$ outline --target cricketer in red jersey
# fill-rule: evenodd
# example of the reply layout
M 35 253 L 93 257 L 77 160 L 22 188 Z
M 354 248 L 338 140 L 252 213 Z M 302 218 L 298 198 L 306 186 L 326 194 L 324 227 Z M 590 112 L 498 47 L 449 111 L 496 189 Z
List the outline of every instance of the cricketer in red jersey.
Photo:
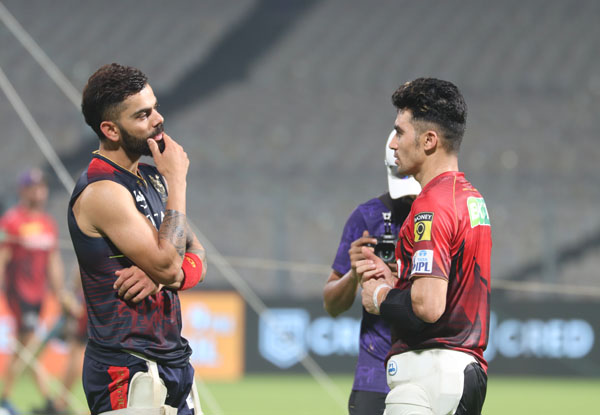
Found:
M 482 355 L 488 341 L 490 280 L 491 228 L 485 200 L 458 169 L 458 152 L 466 124 L 466 104 L 457 87 L 448 82 L 430 78 L 421 78 L 401 86 L 391 98 L 399 113 L 395 122 L 396 136 L 389 145 L 394 150 L 399 173 L 413 175 L 424 189 L 412 205 L 411 212 L 400 231 L 396 254 L 400 271 L 397 283 L 392 278 L 389 268 L 366 249 L 366 259 L 357 263 L 357 272 L 363 272 L 363 304 L 370 313 L 379 314 L 392 325 L 392 346 L 387 363 L 387 375 L 390 391 L 386 399 L 386 414 L 442 414 L 477 415 L 481 413 L 487 386 L 486 363 Z
M 32 212 L 20 204 L 10 209 L 6 213 L 0 220 L 0 227 L 6 234 L 6 249 L 11 253 L 5 272 L 8 276 L 5 282 L 9 305 L 13 312 L 17 312 L 19 306 L 14 302 L 19 299 L 33 305 L 41 305 L 47 290 L 47 274 L 49 259 L 56 252 L 58 235 L 56 224 L 53 218 L 44 212 Z M 27 327 L 36 328 L 22 320 L 23 316 L 18 313 L 17 317 L 17 328 L 20 332 Z
M 36 343 L 40 341 L 36 336 L 35 330 L 39 327 L 39 317 L 43 301 L 48 291 L 49 284 L 58 299 L 63 303 L 68 295 L 63 288 L 64 268 L 58 247 L 58 233 L 55 221 L 45 210 L 49 191 L 42 171 L 35 168 L 22 173 L 19 177 L 19 203 L 4 214 L 0 221 L 0 286 L 3 286 L 9 308 L 15 319 L 16 336 L 16 347 L 4 377 L 4 385 L 0 399 L 0 408 L 11 408 L 8 398 L 12 391 L 14 382 L 23 366 L 19 353 L 22 348 L 37 348 Z M 46 378 L 40 371 L 34 371 L 36 384 L 45 402 L 49 403 L 49 391 Z

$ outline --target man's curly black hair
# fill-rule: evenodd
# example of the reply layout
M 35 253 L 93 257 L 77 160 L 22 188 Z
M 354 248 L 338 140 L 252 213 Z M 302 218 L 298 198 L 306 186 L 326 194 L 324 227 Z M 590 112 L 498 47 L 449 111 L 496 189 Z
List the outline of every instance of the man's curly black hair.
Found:
M 410 110 L 414 121 L 433 123 L 438 126 L 445 141 L 443 141 L 445 148 L 449 151 L 458 153 L 466 125 L 467 107 L 463 97 L 457 86 L 450 82 L 433 78 L 418 78 L 399 87 L 392 96 L 392 102 L 399 111 Z
M 120 65 L 116 63 L 101 66 L 89 79 L 83 91 L 81 107 L 86 123 L 91 127 L 101 140 L 106 138 L 100 128 L 101 122 L 109 120 L 114 121 L 118 116 L 121 105 L 126 98 L 139 92 L 147 85 L 148 79 L 146 75 L 136 68 Z

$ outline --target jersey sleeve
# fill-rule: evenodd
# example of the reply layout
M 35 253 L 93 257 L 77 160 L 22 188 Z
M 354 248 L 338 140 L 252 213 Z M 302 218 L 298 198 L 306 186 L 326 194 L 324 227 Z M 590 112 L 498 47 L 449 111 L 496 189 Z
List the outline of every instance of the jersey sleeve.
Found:
M 451 266 L 451 257 L 450 250 L 452 243 L 453 228 L 456 226 L 455 221 L 454 204 L 452 200 L 446 200 L 439 198 L 426 197 L 416 200 L 413 206 L 413 218 L 412 229 L 414 240 L 414 246 L 410 278 L 421 277 L 436 277 L 448 280 Z
M 348 252 L 353 241 L 361 237 L 364 230 L 367 230 L 367 224 L 362 214 L 357 207 L 351 214 L 347 220 L 343 230 L 342 236 L 338 248 L 332 267 L 333 270 L 343 275 L 349 271 L 351 267 L 350 258 Z

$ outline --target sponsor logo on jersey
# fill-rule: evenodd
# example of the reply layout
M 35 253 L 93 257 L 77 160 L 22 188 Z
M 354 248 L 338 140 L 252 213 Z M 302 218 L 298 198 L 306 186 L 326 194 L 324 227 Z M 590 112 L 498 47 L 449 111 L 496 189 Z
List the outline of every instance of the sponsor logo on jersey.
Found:
M 489 216 L 485 202 L 483 198 L 477 197 L 470 197 L 467 199 L 467 203 L 470 219 L 471 228 L 478 226 L 490 226 L 490 221 Z
M 144 196 L 139 190 L 133 190 L 133 194 L 137 204 L 142 208 L 140 209 L 146 210 L 148 209 L 148 205 Z
M 397 364 L 394 360 L 390 360 L 388 363 L 388 373 L 390 376 L 394 376 L 397 372 Z
M 414 241 L 417 242 L 423 241 L 427 241 L 431 240 L 431 232 L 433 217 L 434 214 L 431 212 L 423 212 L 415 215 L 414 220 L 415 225 L 414 228 Z
M 412 274 L 432 274 L 433 256 L 433 250 L 419 250 L 414 253 L 412 264 Z

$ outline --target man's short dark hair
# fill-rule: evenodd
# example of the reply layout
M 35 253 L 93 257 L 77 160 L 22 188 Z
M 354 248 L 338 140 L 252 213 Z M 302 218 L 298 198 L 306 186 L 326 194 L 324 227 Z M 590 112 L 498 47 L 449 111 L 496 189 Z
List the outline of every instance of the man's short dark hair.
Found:
M 467 108 L 465 101 L 457 86 L 450 82 L 433 78 L 419 78 L 401 85 L 394 93 L 391 100 L 398 110 L 410 110 L 414 121 L 418 121 L 434 123 L 439 127 L 444 138 L 444 147 L 449 151 L 458 152 L 466 126 Z
M 116 63 L 101 66 L 89 79 L 83 91 L 81 107 L 86 123 L 91 127 L 101 140 L 106 138 L 100 128 L 101 122 L 109 120 L 114 121 L 118 116 L 120 106 L 126 98 L 140 92 L 147 84 L 147 76 L 137 69 L 132 67 L 120 65 Z

